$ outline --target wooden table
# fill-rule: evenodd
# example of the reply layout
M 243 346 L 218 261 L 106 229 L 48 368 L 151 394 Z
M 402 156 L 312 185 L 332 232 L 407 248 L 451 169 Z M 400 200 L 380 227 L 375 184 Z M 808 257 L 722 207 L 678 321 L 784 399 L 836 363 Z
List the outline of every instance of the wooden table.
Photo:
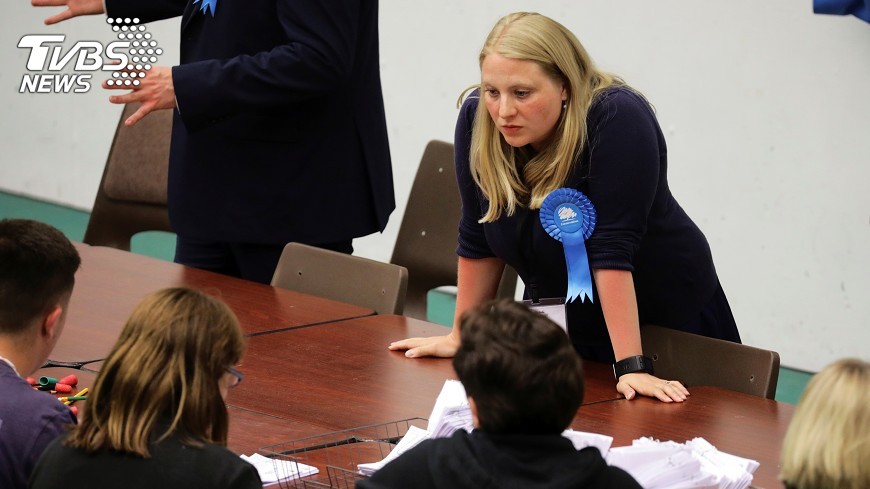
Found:
M 450 359 L 409 359 L 386 348 L 390 342 L 408 337 L 447 334 L 447 327 L 400 316 L 367 316 L 368 310 L 138 256 L 112 249 L 77 245 L 83 259 L 66 326 L 57 349 L 51 355 L 52 360 L 81 361 L 102 358 L 108 352 L 133 306 L 147 293 L 165 286 L 183 285 L 213 293 L 227 302 L 236 312 L 250 338 L 241 369 L 247 376 L 229 395 L 230 430 L 229 447 L 238 453 L 251 453 L 265 446 L 360 426 L 391 422 L 407 418 L 428 417 L 445 379 L 456 379 Z M 571 426 L 575 429 L 614 436 L 613 446 L 624 446 L 643 436 L 680 442 L 701 436 L 722 451 L 757 460 L 761 464 L 755 475 L 756 487 L 782 488 L 777 479 L 781 443 L 795 406 L 712 387 L 692 387 L 687 402 L 667 404 L 646 397 L 628 401 L 617 395 L 610 365 L 585 361 L 587 385 L 585 402 Z M 86 371 L 76 371 L 80 377 L 79 389 L 94 380 Z M 102 364 L 98 362 L 87 366 L 96 371 Z M 70 370 L 52 369 L 60 375 Z
M 82 267 L 78 272 L 64 332 L 49 358 L 53 362 L 74 364 L 103 359 L 110 350 L 134 307 L 149 293 L 165 287 L 184 286 L 204 291 L 225 301 L 237 315 L 247 335 L 253 335 L 374 314 L 371 309 L 329 300 L 192 268 L 107 247 L 94 247 L 77 242 L 76 247 L 82 259 Z
M 257 452 L 263 446 L 281 443 L 291 440 L 318 435 L 331 431 L 333 429 L 312 422 L 302 423 L 278 417 L 251 411 L 236 407 L 228 406 L 229 420 L 229 433 L 228 446 L 237 453 L 252 454 Z M 95 383 L 96 373 L 92 371 L 76 369 L 68 367 L 46 367 L 38 370 L 31 376 L 37 379 L 43 375 L 60 379 L 70 374 L 75 374 L 79 380 L 74 389 L 74 393 L 78 392 L 87 387 L 90 391 Z M 87 404 L 87 400 L 74 402 L 81 416 L 83 407 Z M 234 390 L 230 390 L 227 401 L 231 403 Z M 55 394 L 56 398 L 72 394 Z
M 415 417 L 428 417 L 446 379 L 457 379 L 450 359 L 421 358 L 409 360 L 402 352 L 388 351 L 389 342 L 409 337 L 448 334 L 446 327 L 402 316 L 378 315 L 265 335 L 250 338 L 247 352 L 240 368 L 246 375 L 245 381 L 235 389 L 231 404 L 272 415 L 295 419 L 315 420 L 336 430 Z M 588 363 L 591 373 L 585 402 L 597 402 L 619 398 L 611 375 L 602 379 L 601 372 L 610 372 L 608 365 Z
M 796 406 L 715 387 L 690 387 L 690 397 L 684 403 L 665 403 L 649 398 L 640 397 L 632 401 L 622 400 L 582 406 L 571 426 L 577 430 L 605 434 L 613 437 L 613 447 L 630 445 L 633 440 L 642 437 L 675 441 L 680 443 L 701 436 L 721 451 L 757 461 L 761 464 L 754 475 L 754 487 L 779 488 L 783 487 L 777 478 L 780 468 L 779 456 L 783 438 Z
M 400 316 L 378 316 L 369 317 L 302 328 L 250 338 L 247 351 L 240 368 L 246 375 L 245 380 L 234 389 L 231 405 L 237 406 L 277 416 L 301 420 L 314 420 L 335 430 L 414 417 L 428 417 L 445 380 L 456 378 L 449 359 L 408 359 L 400 352 L 389 351 L 387 347 L 390 342 L 410 336 L 444 334 L 445 327 Z

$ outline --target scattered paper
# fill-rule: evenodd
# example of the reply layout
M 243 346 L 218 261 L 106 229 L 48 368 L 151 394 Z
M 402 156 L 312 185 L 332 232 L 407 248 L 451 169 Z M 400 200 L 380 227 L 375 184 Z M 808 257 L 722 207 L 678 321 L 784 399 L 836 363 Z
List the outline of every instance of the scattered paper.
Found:
M 613 439 L 612 437 L 600 434 L 577 431 L 571 429 L 567 429 L 562 434 L 562 436 L 569 439 L 573 444 L 576 450 L 581 450 L 587 447 L 592 446 L 598 449 L 602 456 L 602 457 L 606 455 L 610 449 Z
M 270 458 L 256 453 L 249 456 L 242 454 L 241 458 L 252 464 L 256 469 L 264 486 L 292 479 L 310 476 L 319 473 L 318 469 L 315 467 L 289 460 L 285 460 Z
M 390 452 L 384 459 L 378 462 L 358 464 L 358 469 L 362 475 L 370 476 L 385 465 L 407 451 L 416 446 L 421 442 L 430 438 L 430 434 L 427 430 L 411 425 L 406 433 L 401 440 Z
M 629 473 L 646 489 L 670 488 L 677 489 L 744 489 L 749 487 L 753 478 L 753 474 L 759 465 L 757 461 L 746 459 L 719 451 L 703 438 L 696 438 L 683 444 L 672 441 L 660 441 L 649 438 L 641 438 L 633 441 L 631 446 L 611 448 L 606 456 L 607 464 L 621 468 Z
M 468 402 L 466 393 L 462 384 L 456 380 L 447 380 L 444 385 L 436 400 L 432 411 L 429 417 L 429 421 L 427 427 L 427 431 L 433 433 L 437 431 L 437 426 L 443 423 L 442 419 L 450 412 L 455 412 L 457 408 L 468 407 Z
M 703 438 L 696 438 L 683 444 L 670 441 L 661 442 L 650 438 L 639 438 L 629 447 L 611 447 L 614 438 L 607 435 L 576 431 L 568 429 L 561 434 L 571 441 L 577 450 L 592 446 L 598 449 L 609 465 L 620 467 L 628 472 L 646 489 L 744 489 L 749 487 L 752 481 L 752 475 L 758 467 L 758 462 L 721 452 Z M 411 426 L 406 434 L 384 459 L 378 462 L 358 464 L 358 471 L 368 477 L 388 463 L 426 439 L 448 437 L 461 428 L 470 432 L 473 428 L 472 418 L 465 391 L 461 383 L 454 380 L 447 380 L 436 401 L 426 430 Z
M 425 430 L 412 425 L 400 441 L 382 461 L 358 464 L 358 469 L 361 474 L 369 476 L 397 457 L 426 439 L 449 437 L 460 428 L 470 432 L 473 428 L 472 418 L 465 391 L 460 381 L 452 380 L 447 380 L 437 398 Z

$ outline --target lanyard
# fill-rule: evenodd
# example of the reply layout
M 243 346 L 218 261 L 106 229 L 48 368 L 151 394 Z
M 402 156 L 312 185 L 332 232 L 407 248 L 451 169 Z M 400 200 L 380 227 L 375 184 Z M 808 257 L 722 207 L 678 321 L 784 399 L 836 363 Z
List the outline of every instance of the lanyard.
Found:
M 534 249 L 534 229 L 532 226 L 533 216 L 537 213 L 530 209 L 523 216 L 518 218 L 515 229 L 516 242 L 519 244 L 519 255 L 525 262 L 528 280 L 526 284 L 533 304 L 538 304 L 540 301 L 540 295 L 538 290 L 536 268 L 536 257 Z M 525 242 L 526 246 L 521 246 Z

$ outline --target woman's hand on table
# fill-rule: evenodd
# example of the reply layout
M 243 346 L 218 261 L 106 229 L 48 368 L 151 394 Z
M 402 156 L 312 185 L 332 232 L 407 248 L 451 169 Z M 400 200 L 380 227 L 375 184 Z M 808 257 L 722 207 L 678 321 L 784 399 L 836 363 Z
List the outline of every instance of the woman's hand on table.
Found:
M 664 402 L 683 402 L 690 394 L 688 390 L 678 381 L 667 381 L 650 374 L 649 373 L 629 373 L 621 376 L 617 384 L 617 391 L 624 395 L 626 399 L 630 400 L 636 397 L 637 394 L 650 397 L 654 397 Z
M 441 336 L 408 338 L 403 340 L 394 342 L 389 345 L 389 349 L 395 351 L 405 350 L 405 356 L 409 358 L 430 357 L 442 357 L 446 358 L 454 356 L 460 344 L 459 336 L 452 334 Z

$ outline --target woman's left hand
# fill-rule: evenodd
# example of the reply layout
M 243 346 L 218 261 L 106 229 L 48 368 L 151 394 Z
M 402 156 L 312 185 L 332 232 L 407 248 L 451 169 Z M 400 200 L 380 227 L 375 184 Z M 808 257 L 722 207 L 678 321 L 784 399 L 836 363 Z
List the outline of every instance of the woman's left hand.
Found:
M 638 394 L 651 397 L 655 397 L 664 402 L 683 402 L 690 395 L 688 390 L 678 381 L 667 381 L 646 373 L 629 373 L 621 376 L 616 387 L 618 392 L 624 395 L 626 399 L 631 400 Z

